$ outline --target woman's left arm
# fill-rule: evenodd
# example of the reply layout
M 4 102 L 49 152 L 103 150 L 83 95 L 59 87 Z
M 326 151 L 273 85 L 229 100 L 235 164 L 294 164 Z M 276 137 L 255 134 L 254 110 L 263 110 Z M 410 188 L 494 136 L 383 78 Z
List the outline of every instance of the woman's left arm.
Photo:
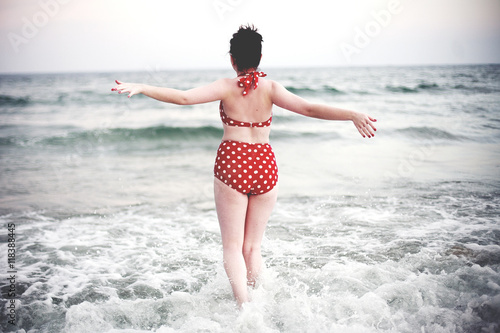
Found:
M 120 93 L 128 93 L 129 98 L 137 94 L 142 94 L 149 97 L 163 102 L 181 105 L 190 105 L 210 102 L 223 99 L 227 90 L 227 84 L 225 79 L 220 79 L 210 84 L 184 91 L 176 89 L 152 86 L 144 84 L 130 83 L 126 83 L 116 80 L 117 86 L 111 89 Z
M 273 80 L 272 100 L 274 104 L 285 109 L 310 117 L 328 120 L 351 120 L 362 136 L 372 138 L 376 129 L 374 125 L 375 119 L 365 114 L 353 111 L 322 104 L 313 104 L 298 96 L 288 91 L 286 88 L 274 81 Z

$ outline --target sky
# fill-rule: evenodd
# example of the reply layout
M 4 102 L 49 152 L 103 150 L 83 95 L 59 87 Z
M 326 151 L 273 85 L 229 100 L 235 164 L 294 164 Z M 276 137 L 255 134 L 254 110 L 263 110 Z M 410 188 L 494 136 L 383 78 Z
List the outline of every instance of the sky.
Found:
M 292 67 L 316 67 L 493 63 L 500 63 L 500 0 L 223 0 L 0 0 L 0 73 L 41 72 L 97 72 L 188 69 L 230 69 L 228 50 L 230 38 L 241 24 L 253 23 L 264 37 L 261 68 Z

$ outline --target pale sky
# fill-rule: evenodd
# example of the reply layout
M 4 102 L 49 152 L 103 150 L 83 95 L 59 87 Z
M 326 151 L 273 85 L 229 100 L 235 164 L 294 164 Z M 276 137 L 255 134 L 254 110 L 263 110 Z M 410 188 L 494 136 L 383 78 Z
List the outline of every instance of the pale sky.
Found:
M 228 51 L 231 36 L 241 24 L 252 23 L 258 27 L 264 39 L 261 68 L 282 67 L 311 67 L 381 65 L 500 63 L 500 0 L 310 0 L 306 1 L 280 0 L 0 0 L 0 72 L 62 72 L 187 69 L 230 69 Z

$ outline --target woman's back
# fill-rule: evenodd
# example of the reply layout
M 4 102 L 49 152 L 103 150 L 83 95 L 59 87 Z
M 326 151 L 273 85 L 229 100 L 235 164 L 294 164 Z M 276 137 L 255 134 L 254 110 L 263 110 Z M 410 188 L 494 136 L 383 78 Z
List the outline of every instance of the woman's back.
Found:
M 227 94 L 222 100 L 221 106 L 225 115 L 230 118 L 238 122 L 253 123 L 257 124 L 267 122 L 272 116 L 272 81 L 261 78 L 259 80 L 257 89 L 251 87 L 246 95 L 243 95 L 243 88 L 238 85 L 239 77 L 231 79 L 226 79 L 227 89 Z M 223 140 L 230 140 L 254 143 L 265 143 L 269 142 L 270 126 L 253 126 L 249 127 L 233 126 L 230 124 L 224 124 L 224 133 Z

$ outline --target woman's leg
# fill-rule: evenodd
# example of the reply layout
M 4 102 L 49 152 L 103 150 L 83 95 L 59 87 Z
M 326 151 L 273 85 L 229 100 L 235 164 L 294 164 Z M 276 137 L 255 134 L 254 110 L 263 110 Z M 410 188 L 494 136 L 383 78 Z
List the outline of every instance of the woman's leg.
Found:
M 247 195 L 242 194 L 231 188 L 216 178 L 214 178 L 214 191 L 216 207 L 222 238 L 224 267 L 232 287 L 232 289 L 238 305 L 249 301 L 248 297 L 246 267 L 243 255 L 243 247 L 245 228 L 245 221 L 247 213 L 248 198 Z
M 245 232 L 243 244 L 243 254 L 247 270 L 247 280 L 249 285 L 254 286 L 259 275 L 262 267 L 261 244 L 267 223 L 277 199 L 278 188 L 277 185 L 274 189 L 264 194 L 255 195 L 249 196 L 248 208 L 246 213 Z

